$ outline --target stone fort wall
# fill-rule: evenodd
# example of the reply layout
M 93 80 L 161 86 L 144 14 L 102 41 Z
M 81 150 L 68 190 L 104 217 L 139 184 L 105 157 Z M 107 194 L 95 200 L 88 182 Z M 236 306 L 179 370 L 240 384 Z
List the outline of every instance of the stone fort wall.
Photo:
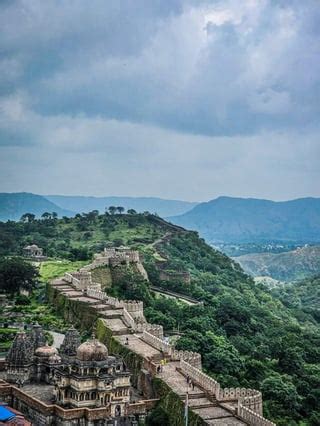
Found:
M 98 299 L 119 309 L 123 309 L 123 319 L 126 325 L 136 332 L 142 333 L 142 340 L 161 351 L 173 361 L 180 361 L 179 366 L 180 371 L 185 375 L 190 377 L 197 385 L 203 389 L 205 393 L 220 402 L 237 401 L 237 415 L 251 425 L 262 426 L 275 426 L 275 424 L 269 421 L 262 416 L 262 397 L 261 392 L 253 389 L 239 388 L 221 388 L 220 384 L 202 371 L 201 362 L 201 355 L 197 353 L 186 351 L 178 351 L 171 345 L 163 340 L 163 328 L 159 325 L 148 324 L 146 321 L 142 323 L 139 319 L 144 318 L 143 311 L 143 303 L 140 301 L 123 301 L 109 296 L 104 292 L 94 287 L 88 278 L 89 269 L 85 267 L 78 272 L 65 275 L 65 280 L 75 286 L 79 286 L 79 282 L 82 278 L 82 273 L 88 273 L 83 275 L 83 283 L 87 283 L 87 288 L 82 288 L 82 283 L 80 285 L 83 291 L 90 297 Z M 93 269 L 94 262 L 88 267 Z

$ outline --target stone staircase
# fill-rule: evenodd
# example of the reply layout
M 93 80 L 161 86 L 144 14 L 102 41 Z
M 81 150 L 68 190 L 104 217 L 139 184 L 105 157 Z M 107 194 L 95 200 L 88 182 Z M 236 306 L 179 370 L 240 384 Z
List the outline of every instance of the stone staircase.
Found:
M 209 400 L 205 395 L 204 393 L 203 396 L 193 395 L 189 395 L 188 398 L 188 406 L 193 409 L 216 407 L 219 405 L 217 400 L 214 398 Z M 185 403 L 186 398 L 187 397 L 182 398 L 182 399 Z
M 103 317 L 108 318 L 121 318 L 123 315 L 123 310 L 121 309 L 108 309 L 107 310 L 106 305 L 103 310 L 100 312 Z

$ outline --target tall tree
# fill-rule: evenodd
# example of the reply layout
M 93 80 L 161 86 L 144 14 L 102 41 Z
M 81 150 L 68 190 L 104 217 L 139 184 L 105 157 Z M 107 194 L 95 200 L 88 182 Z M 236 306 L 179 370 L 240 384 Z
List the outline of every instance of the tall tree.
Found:
M 128 209 L 127 213 L 130 215 L 134 215 L 137 214 L 136 210 L 132 209 Z
M 109 210 L 110 214 L 113 215 L 116 213 L 117 209 L 115 206 L 110 206 L 108 210 Z
M 47 212 L 44 212 L 41 216 L 42 218 L 46 220 L 50 218 L 51 218 L 51 213 Z
M 121 206 L 119 206 L 118 205 L 117 210 L 119 213 L 120 214 L 122 214 L 125 210 L 125 208 Z
M 24 222 L 28 222 L 29 223 L 34 221 L 35 219 L 35 215 L 31 213 L 26 213 L 21 216 L 20 221 Z
M 38 270 L 31 264 L 17 257 L 12 258 L 4 258 L 0 259 L 0 288 L 1 290 L 11 294 L 16 294 L 22 289 L 28 290 L 32 290 L 35 286 L 38 275 Z

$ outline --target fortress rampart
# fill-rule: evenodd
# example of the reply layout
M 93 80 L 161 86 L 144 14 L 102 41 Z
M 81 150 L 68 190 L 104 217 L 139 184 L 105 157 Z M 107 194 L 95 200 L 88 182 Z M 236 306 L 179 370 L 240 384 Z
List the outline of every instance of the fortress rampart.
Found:
M 196 385 L 201 388 L 209 400 L 232 406 L 236 416 L 250 425 L 259 426 L 274 426 L 276 425 L 262 416 L 262 397 L 261 392 L 253 389 L 239 388 L 222 388 L 220 384 L 213 378 L 203 372 L 201 362 L 201 354 L 189 351 L 180 351 L 175 349 L 174 346 L 165 341 L 163 337 L 163 329 L 161 325 L 147 323 L 143 313 L 143 302 L 139 301 L 120 300 L 116 298 L 109 296 L 93 283 L 91 277 L 90 269 L 94 269 L 97 256 L 93 263 L 75 273 L 66 273 L 63 279 L 77 290 L 82 292 L 84 296 L 92 299 L 112 307 L 118 312 L 129 331 L 151 347 L 157 350 L 170 362 L 177 363 L 176 369 L 184 376 L 189 376 Z M 106 249 L 102 255 L 114 255 L 116 249 Z M 154 374 L 154 368 L 151 373 Z
M 86 294 L 91 297 L 101 300 L 110 305 L 118 309 L 122 309 L 123 319 L 126 325 L 136 332 L 142 333 L 143 331 L 147 331 L 158 338 L 163 339 L 163 328 L 161 325 L 148 323 L 144 317 L 143 310 L 143 302 L 139 301 L 123 301 L 109 296 L 104 292 L 100 290 L 88 287 L 86 290 Z
M 129 249 L 124 247 L 118 248 L 105 248 L 103 252 L 94 255 L 94 258 L 92 263 L 81 268 L 80 271 L 90 271 L 98 267 L 108 266 L 115 267 L 122 265 L 136 264 L 137 269 L 144 279 L 148 280 L 148 275 L 142 263 L 140 255 L 138 251 Z
M 191 277 L 189 272 L 187 271 L 181 271 L 183 272 L 176 271 L 160 270 L 159 277 L 161 281 L 167 281 L 174 280 L 181 281 L 187 284 L 190 284 L 191 280 Z
M 187 362 L 191 365 L 201 370 L 201 354 L 189 351 L 177 350 L 171 345 L 163 340 L 159 338 L 147 331 L 143 331 L 142 338 L 145 342 L 149 344 L 153 347 L 161 351 L 173 361 L 178 361 L 183 360 Z

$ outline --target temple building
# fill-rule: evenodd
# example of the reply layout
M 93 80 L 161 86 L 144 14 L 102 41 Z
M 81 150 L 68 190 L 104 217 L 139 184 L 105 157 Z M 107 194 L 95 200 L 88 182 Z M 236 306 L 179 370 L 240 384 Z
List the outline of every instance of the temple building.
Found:
M 24 254 L 28 257 L 36 258 L 38 257 L 42 257 L 43 255 L 43 249 L 39 247 L 35 244 L 31 244 L 33 245 L 29 245 L 23 248 Z
M 109 355 L 106 346 L 100 343 L 97 339 L 93 338 L 81 344 L 77 349 L 75 357 L 69 358 L 68 362 L 58 364 L 55 369 L 55 390 L 56 402 L 60 405 L 74 407 L 87 407 L 96 408 L 109 406 L 111 417 L 120 416 L 125 412 L 125 404 L 130 401 L 130 374 L 122 360 Z
M 22 331 L 17 333 L 6 359 L 6 378 L 7 382 L 16 384 L 22 390 L 31 386 L 37 388 L 46 385 L 52 385 L 52 402 L 66 410 L 74 408 L 103 409 L 104 419 L 122 418 L 126 416 L 127 408 L 130 402 L 130 381 L 131 375 L 124 362 L 121 358 L 109 355 L 107 347 L 94 337 L 81 344 L 79 333 L 72 327 L 67 331 L 59 352 L 56 348 L 47 345 L 42 328 L 38 325 L 34 325 L 28 332 Z

